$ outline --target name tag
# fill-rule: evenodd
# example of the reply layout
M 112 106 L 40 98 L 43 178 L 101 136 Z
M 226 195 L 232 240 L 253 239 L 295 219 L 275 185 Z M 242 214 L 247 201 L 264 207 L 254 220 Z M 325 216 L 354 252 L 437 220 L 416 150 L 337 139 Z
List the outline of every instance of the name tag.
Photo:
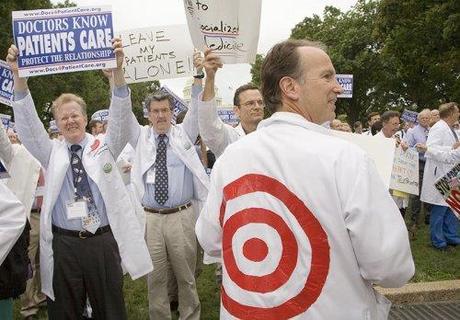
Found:
M 149 169 L 151 170 L 147 171 L 146 179 L 146 183 L 149 184 L 154 184 L 155 182 L 155 170 L 153 169 Z
M 87 216 L 88 214 L 87 202 L 83 200 L 78 200 L 78 201 L 67 203 L 66 207 L 67 211 L 67 217 L 69 220 L 74 219 L 80 219 Z

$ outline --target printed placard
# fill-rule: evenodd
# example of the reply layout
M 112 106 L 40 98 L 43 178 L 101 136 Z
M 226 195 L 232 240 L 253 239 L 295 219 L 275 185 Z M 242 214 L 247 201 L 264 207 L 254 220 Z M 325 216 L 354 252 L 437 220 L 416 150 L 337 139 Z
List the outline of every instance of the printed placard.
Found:
M 401 118 L 403 121 L 408 122 L 417 123 L 417 121 L 418 113 L 414 111 L 410 110 L 404 109 L 403 114 L 402 112 Z
M 63 73 L 116 67 L 116 63 L 111 42 L 114 36 L 112 22 L 112 14 L 110 5 L 99 7 L 77 7 L 23 11 L 12 11 L 12 17 L 14 41 L 19 51 L 18 68 L 20 77 L 34 76 L 48 74 Z
M 439 179 L 435 183 L 435 187 L 441 194 L 446 202 L 452 210 L 456 217 L 460 220 L 460 163 L 455 166 L 445 175 Z
M 0 118 L 2 122 L 2 124 L 5 130 L 7 130 L 9 127 L 9 122 L 11 121 L 11 117 L 10 115 L 0 114 Z
M 219 55 L 224 63 L 253 63 L 255 60 L 260 28 L 261 0 L 184 0 L 184 6 L 190 33 L 194 46 L 199 49 L 207 47 L 215 50 L 215 53 Z
M 0 60 L 0 103 L 7 104 L 5 105 L 11 106 L 12 104 L 12 99 L 14 87 L 13 73 L 6 62 L 2 60 Z
M 193 57 L 194 50 L 190 36 L 185 25 L 169 25 L 129 30 L 120 32 L 120 36 L 123 42 L 125 58 L 124 67 L 124 74 L 127 83 L 135 83 L 140 82 L 191 76 L 194 74 Z
M 108 121 L 109 115 L 109 109 L 102 109 L 93 113 L 91 117 L 91 120 L 97 120 L 102 122 L 107 121 Z
M 219 117 L 223 122 L 232 126 L 234 126 L 238 125 L 239 121 L 239 119 L 232 109 L 218 109 L 217 112 Z
M 416 149 L 410 148 L 405 151 L 400 148 L 396 148 L 391 176 L 390 187 L 391 189 L 415 195 L 419 195 L 419 160 L 418 153 Z
M 342 87 L 344 91 L 340 94 L 336 96 L 339 98 L 352 98 L 353 88 L 353 75 L 351 74 L 336 74 L 336 78 L 338 82 Z

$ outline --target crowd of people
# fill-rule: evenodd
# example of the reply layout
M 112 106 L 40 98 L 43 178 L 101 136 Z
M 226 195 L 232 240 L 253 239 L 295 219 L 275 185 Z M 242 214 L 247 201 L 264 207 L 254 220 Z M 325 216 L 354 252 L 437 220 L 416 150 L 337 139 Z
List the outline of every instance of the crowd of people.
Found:
M 123 45 L 118 38 L 112 42 L 118 66 L 106 74 L 111 84 L 111 103 L 107 122 L 94 119 L 88 122 L 85 99 L 71 93 L 63 93 L 53 101 L 52 112 L 57 125 L 46 130 L 39 118 L 26 79 L 18 77 L 17 64 L 18 49 L 12 44 L 6 59 L 14 75 L 13 109 L 18 140 L 10 141 L 4 130 L 0 130 L 0 158 L 9 176 L 0 183 L 0 319 L 12 319 L 12 299 L 21 295 L 21 315 L 32 320 L 40 307 L 46 305 L 49 319 L 127 319 L 123 290 L 123 275 L 128 272 L 133 279 L 147 276 L 150 319 L 170 319 L 176 307 L 181 319 L 200 319 L 200 301 L 195 284 L 203 263 L 217 263 L 217 278 L 221 287 L 221 319 L 286 319 L 294 317 L 313 319 L 387 319 L 390 303 L 373 289 L 373 285 L 401 287 L 414 275 L 414 266 L 407 229 L 402 214 L 406 204 L 397 204 L 379 177 L 374 163 L 363 150 L 330 134 L 331 130 L 352 131 L 350 125 L 335 118 L 335 104 L 342 89 L 336 80 L 332 63 L 322 44 L 301 40 L 288 40 L 275 45 L 268 53 L 261 70 L 261 88 L 251 84 L 241 86 L 234 94 L 234 110 L 241 122 L 234 128 L 218 118 L 214 79 L 223 65 L 218 54 L 210 49 L 194 55 L 195 70 L 190 107 L 183 118 L 174 122 L 172 97 L 161 90 L 146 97 L 149 125 L 141 126 L 132 111 L 130 91 L 123 74 Z M 395 111 L 369 114 L 367 132 L 359 121 L 352 126 L 356 133 L 391 139 L 404 149 L 416 148 L 419 154 L 421 197 L 410 196 L 412 222 L 416 222 L 423 206 L 429 219 L 432 245 L 440 250 L 459 244 L 458 221 L 433 185 L 433 181 L 444 174 L 460 160 L 460 143 L 454 127 L 458 123 L 459 111 L 456 102 L 439 106 L 439 119 L 429 109 L 419 112 L 417 123 L 400 124 L 400 114 Z M 273 115 L 264 121 L 264 109 Z

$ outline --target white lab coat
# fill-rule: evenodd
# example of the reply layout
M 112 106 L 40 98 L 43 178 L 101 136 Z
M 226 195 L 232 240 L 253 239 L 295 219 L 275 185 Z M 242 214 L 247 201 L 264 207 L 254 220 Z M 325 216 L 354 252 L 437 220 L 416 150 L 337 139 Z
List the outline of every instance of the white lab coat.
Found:
M 425 153 L 426 160 L 425 164 L 424 175 L 421 194 L 421 201 L 436 205 L 444 206 L 448 206 L 440 193 L 434 186 L 435 182 L 453 168 L 460 160 L 460 148 L 453 150 L 452 147 L 456 141 L 452 132 L 447 123 L 442 119 L 437 122 L 430 129 L 426 143 L 427 149 Z
M 291 274 L 285 273 L 288 278 L 281 287 L 261 293 L 243 289 L 242 284 L 236 285 L 234 280 L 250 286 L 261 279 L 245 282 L 229 277 L 226 258 L 223 259 L 223 292 L 244 306 L 240 309 L 249 318 L 258 319 L 264 317 L 244 308 L 248 305 L 268 308 L 281 305 L 298 294 L 306 284 L 307 275 L 318 281 L 318 276 L 311 275 L 312 243 L 316 243 L 315 253 L 329 254 L 329 263 L 316 261 L 315 266 L 320 263 L 318 270 L 327 270 L 327 275 L 319 296 L 307 310 L 296 313 L 297 319 L 387 319 L 390 302 L 373 290 L 373 283 L 386 287 L 401 287 L 414 275 L 414 267 L 406 228 L 403 219 L 380 178 L 373 162 L 361 149 L 343 140 L 331 136 L 329 130 L 309 122 L 299 115 L 293 113 L 279 112 L 260 123 L 257 131 L 232 144 L 217 161 L 212 172 L 209 195 L 196 225 L 197 237 L 203 249 L 212 256 L 223 256 L 221 239 L 228 237 L 230 230 L 235 231 L 227 250 L 232 250 L 239 270 L 246 275 L 265 276 L 277 267 L 285 249 L 292 246 L 283 246 L 280 238 L 288 232 L 281 232 L 260 222 L 251 222 L 254 211 L 248 212 L 246 217 L 235 225 L 236 217 L 242 217 L 242 210 L 253 208 L 262 208 L 276 213 L 294 234 L 298 250 L 295 270 Z M 243 256 L 245 241 L 254 237 L 263 239 L 268 246 L 268 254 L 263 263 L 253 262 Z M 307 220 L 304 211 L 299 213 L 299 201 L 311 211 L 320 227 Z M 239 317 L 221 305 L 221 319 L 234 319 Z M 270 318 L 282 319 L 287 317 L 274 309 L 270 312 Z M 256 174 L 237 185 L 228 185 L 248 174 Z M 277 180 L 278 184 L 260 180 L 260 175 Z M 309 238 L 318 234 L 321 228 L 327 237 Z M 302 224 L 311 230 L 308 237 L 301 228 Z M 315 291 L 319 282 L 314 282 L 307 290 Z M 296 196 L 291 199 L 280 184 Z M 309 291 L 300 302 L 307 301 L 311 295 Z M 291 302 L 288 308 L 297 308 L 297 302 Z M 264 281 L 260 286 L 272 285 L 270 281 Z M 234 192 L 245 194 L 233 197 Z M 232 218 L 232 223 L 227 227 L 226 223 Z M 292 212 L 297 212 L 297 218 Z M 226 194 L 223 198 L 224 187 Z
M 0 185 L 0 260 L 0 266 L 20 236 L 24 228 L 26 220 L 25 208 L 22 204 L 9 188 L 1 182 Z
M 40 164 L 26 149 L 23 145 L 17 144 L 11 144 L 7 135 L 4 129 L 0 127 L 0 159 L 2 159 L 10 176 L 5 182 L 8 187 L 16 196 L 24 206 L 27 217 L 30 217 L 30 213 L 35 196 L 40 170 Z
M 205 144 L 214 154 L 218 158 L 224 151 L 227 146 L 245 136 L 246 134 L 240 122 L 235 128 L 225 123 L 218 117 L 215 99 L 208 101 L 201 101 L 201 94 L 198 101 L 198 120 L 200 135 Z
M 200 209 L 206 198 L 209 184 L 209 178 L 198 156 L 193 143 L 196 139 L 198 135 L 197 115 L 196 106 L 196 99 L 192 99 L 189 109 L 182 123 L 178 125 L 173 125 L 170 130 L 170 138 L 169 142 L 173 151 L 193 174 L 194 204 L 194 211 L 197 217 Z M 151 130 L 149 126 L 140 126 L 134 116 L 131 112 L 130 120 L 123 123 L 130 131 L 130 144 L 135 148 L 135 156 L 131 176 L 132 181 L 135 187 L 140 202 L 145 192 L 143 176 L 150 168 L 154 164 L 156 157 L 156 146 L 150 138 Z M 180 180 L 176 183 L 183 183 Z
M 121 98 L 114 96 L 111 103 L 111 116 L 109 120 L 108 133 L 97 137 L 100 143 L 96 149 L 91 148 L 97 139 L 91 135 L 87 134 L 88 142 L 83 152 L 82 161 L 89 177 L 97 184 L 105 204 L 108 218 L 114 237 L 117 242 L 123 266 L 130 274 L 132 278 L 136 279 L 152 271 L 153 268 L 146 244 L 127 191 L 124 185 L 114 160 L 125 146 L 127 141 L 127 135 L 122 126 L 115 126 L 110 123 L 112 119 L 123 119 L 128 117 L 131 111 L 131 97 Z M 52 210 L 58 196 L 70 162 L 66 142 L 49 139 L 47 133 L 39 119 L 35 109 L 32 98 L 29 93 L 25 98 L 13 103 L 17 129 L 21 140 L 28 149 L 46 169 L 44 199 L 41 216 L 40 259 L 42 290 L 49 298 L 54 299 L 54 293 L 52 283 L 53 276 L 52 223 Z M 113 168 L 110 172 L 104 171 L 104 166 Z

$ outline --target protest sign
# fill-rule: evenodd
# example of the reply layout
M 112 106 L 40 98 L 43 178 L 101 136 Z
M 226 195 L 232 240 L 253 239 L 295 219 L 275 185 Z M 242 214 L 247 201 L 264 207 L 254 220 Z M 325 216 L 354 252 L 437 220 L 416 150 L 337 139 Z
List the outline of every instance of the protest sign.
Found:
M 13 95 L 14 84 L 12 71 L 10 69 L 8 65 L 5 61 L 1 60 L 0 61 L 0 103 L 7 104 L 5 105 L 11 106 L 12 104 L 11 100 Z
M 108 121 L 109 115 L 109 109 L 102 109 L 93 113 L 92 117 L 91 115 L 91 120 L 97 120 L 103 122 Z
M 184 6 L 190 33 L 194 46 L 199 49 L 207 47 L 215 50 L 215 53 L 219 55 L 224 63 L 253 63 L 256 57 L 260 26 L 261 0 L 234 0 L 230 1 L 226 0 L 184 0 Z
M 387 188 L 389 189 L 390 182 L 394 159 L 395 149 L 395 143 L 393 139 L 379 138 L 371 136 L 331 130 L 331 134 L 337 137 L 348 141 L 364 150 L 374 162 L 380 177 Z
M 408 122 L 417 123 L 418 112 L 417 114 L 417 112 L 405 109 L 404 108 L 403 114 L 402 112 L 401 118 L 403 121 Z
M 14 41 L 19 51 L 18 68 L 20 77 L 34 76 L 48 74 L 72 72 L 86 70 L 112 68 L 116 67 L 115 56 L 113 52 L 111 41 L 114 36 L 113 32 L 111 7 L 106 5 L 101 7 L 76 7 L 22 11 L 12 11 L 12 17 Z
M 419 195 L 419 160 L 418 153 L 414 148 L 410 148 L 404 151 L 400 148 L 396 148 L 391 176 L 390 187 L 391 189 L 415 195 Z
M 11 119 L 11 116 L 10 115 L 0 114 L 0 118 L 2 122 L 2 124 L 5 130 L 9 128 L 9 123 Z
M 217 112 L 219 117 L 223 122 L 232 126 L 236 126 L 239 122 L 239 119 L 232 109 L 218 109 Z
M 336 78 L 338 82 L 342 87 L 344 91 L 340 94 L 336 96 L 339 98 L 352 98 L 353 86 L 353 75 L 349 74 L 336 74 Z
M 123 42 L 125 58 L 124 69 L 125 78 L 127 83 L 132 83 L 191 76 L 194 74 L 193 57 L 194 49 L 186 25 L 172 25 L 168 26 L 161 26 L 130 30 L 120 32 L 120 36 Z
M 435 183 L 435 187 L 441 194 L 446 202 L 452 210 L 452 211 L 459 220 L 460 218 L 460 163 L 455 166 L 445 175 L 439 179 Z

